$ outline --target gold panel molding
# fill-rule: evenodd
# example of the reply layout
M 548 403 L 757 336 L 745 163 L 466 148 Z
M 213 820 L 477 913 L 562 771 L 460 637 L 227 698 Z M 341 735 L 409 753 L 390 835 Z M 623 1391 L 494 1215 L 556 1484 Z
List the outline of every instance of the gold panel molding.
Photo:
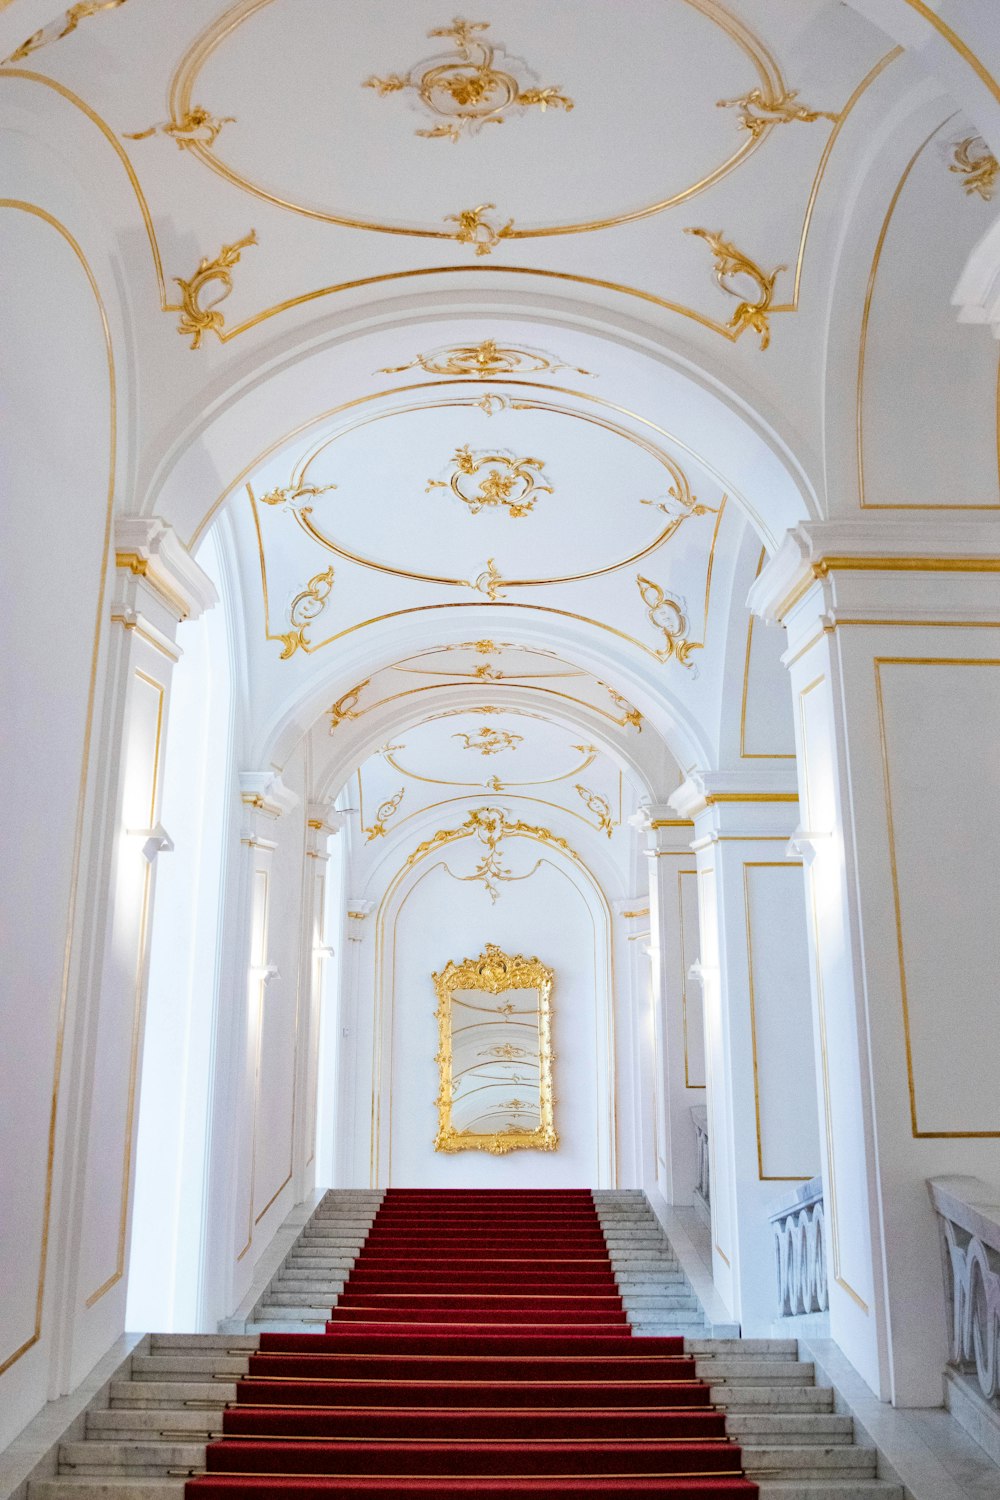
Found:
M 724 178 L 756 150 L 778 122 L 763 120 L 757 133 L 740 129 L 730 155 L 698 180 L 635 208 L 569 224 L 559 223 L 517 228 L 510 218 L 501 226 L 484 218 L 496 205 L 487 201 L 448 218 L 457 228 L 420 228 L 318 207 L 288 199 L 256 182 L 216 154 L 218 143 L 192 142 L 191 153 L 206 166 L 239 189 L 277 207 L 327 223 L 370 232 L 451 241 L 472 246 L 478 256 L 488 254 L 501 239 L 529 239 L 597 231 L 651 217 L 696 195 Z M 170 119 L 181 121 L 194 106 L 201 72 L 214 52 L 273 0 L 241 0 L 215 20 L 192 45 L 178 67 L 169 87 Z M 717 0 L 682 0 L 715 27 L 745 56 L 765 100 L 786 100 L 790 95 L 775 58 L 763 42 Z M 556 105 L 555 98 L 547 99 L 546 106 Z M 395 86 L 383 91 L 399 92 Z
M 573 110 L 573 100 L 562 94 L 556 86 L 524 88 L 513 74 L 497 64 L 495 48 L 484 35 L 491 23 L 455 19 L 450 25 L 429 31 L 428 38 L 447 38 L 454 44 L 449 55 L 432 59 L 418 73 L 419 64 L 404 74 L 368 77 L 363 86 L 376 90 L 381 97 L 407 90 L 414 91 L 436 123 L 415 131 L 416 136 L 457 141 L 464 135 L 475 134 L 486 124 L 502 124 L 510 112 L 536 107 L 543 113 L 550 108 Z
M 436 1151 L 482 1150 L 498 1156 L 516 1149 L 556 1150 L 560 1141 L 554 1127 L 553 1108 L 551 1010 L 553 971 L 536 958 L 509 954 L 489 943 L 479 958 L 450 963 L 432 976 L 438 1003 L 435 1015 L 439 1023 L 439 1050 L 435 1059 L 440 1069 L 439 1092 L 435 1102 L 439 1112 L 439 1126 L 434 1145 Z M 528 1101 L 515 1097 L 497 1106 L 502 1113 L 514 1116 L 501 1130 L 482 1132 L 455 1128 L 453 1117 L 463 1078 L 471 1069 L 455 1070 L 455 1006 L 496 1017 L 495 1029 L 517 1029 L 517 1035 L 503 1042 L 489 1042 L 491 1028 L 483 1021 L 461 1029 L 485 1031 L 483 1055 L 511 1064 L 510 1083 L 523 1088 L 528 1057 L 537 1065 L 537 1108 L 532 1112 Z M 498 997 L 498 1004 L 491 1009 L 459 998 L 462 993 Z M 526 1008 L 511 998 L 522 992 L 535 993 L 535 1004 Z M 534 1126 L 519 1123 L 521 1117 L 531 1118 L 533 1112 L 538 1121 Z M 508 1074 L 491 1079 L 506 1088 Z M 513 1016 L 534 1017 L 534 1025 L 528 1020 L 513 1022 Z M 534 1033 L 530 1039 L 519 1034 L 526 1029 Z
M 552 485 L 540 482 L 545 478 L 543 461 L 533 457 L 519 457 L 507 452 L 475 452 L 466 444 L 456 449 L 451 461 L 452 473 L 447 481 L 429 479 L 424 493 L 437 489 L 448 489 L 475 515 L 488 508 L 503 508 L 511 518 L 522 518 L 532 511 L 540 495 L 554 493 Z M 488 472 L 478 480 L 478 486 L 473 490 L 469 483 L 488 467 Z
M 74 32 L 82 21 L 102 12 L 120 8 L 127 0 L 80 0 L 69 7 L 61 18 L 39 29 L 21 43 L 15 51 L 1 62 L 6 63 L 21 61 L 33 53 L 52 43 L 59 41 Z
M 555 373 L 567 369 L 584 376 L 592 376 L 592 372 L 558 360 L 541 351 L 498 344 L 495 339 L 486 339 L 475 345 L 450 346 L 418 355 L 408 363 L 397 367 L 384 367 L 376 373 L 399 374 L 418 367 L 426 373 L 437 376 L 475 376 L 485 379 L 505 376 Z

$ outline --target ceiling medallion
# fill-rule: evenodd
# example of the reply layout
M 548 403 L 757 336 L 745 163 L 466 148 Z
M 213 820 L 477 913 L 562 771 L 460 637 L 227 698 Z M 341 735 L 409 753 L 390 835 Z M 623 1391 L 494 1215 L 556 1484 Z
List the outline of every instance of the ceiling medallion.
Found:
M 289 621 L 293 628 L 290 632 L 279 635 L 275 638 L 284 644 L 279 659 L 286 660 L 292 657 L 299 648 L 308 653 L 312 645 L 306 633 L 308 627 L 324 610 L 333 587 L 335 569 L 331 567 L 324 572 L 313 577 L 304 589 L 295 596 L 289 609 Z
M 569 370 L 581 375 L 592 376 L 591 372 L 556 359 L 538 350 L 499 345 L 494 339 L 486 339 L 477 344 L 447 347 L 418 355 L 408 363 L 398 367 L 385 367 L 377 373 L 396 374 L 418 367 L 429 374 L 437 376 L 476 376 L 483 378 L 512 375 L 522 375 Z
M 953 148 L 953 160 L 948 170 L 962 175 L 964 191 L 967 195 L 976 194 L 988 202 L 993 198 L 1000 166 L 983 137 L 975 135 L 956 142 Z
M 455 733 L 452 738 L 464 740 L 464 749 L 476 751 L 485 756 L 495 754 L 507 749 L 516 750 L 518 745 L 523 743 L 523 736 L 509 731 L 496 729 L 485 725 L 473 735 L 463 732 Z
M 181 117 L 149 127 L 143 131 L 125 134 L 124 139 L 139 141 L 151 138 L 159 133 L 171 137 L 180 149 L 190 149 L 196 145 L 212 147 L 226 123 L 235 123 L 235 117 L 215 117 L 201 105 L 191 106 Z
M 331 735 L 341 723 L 361 717 L 355 710 L 361 693 L 365 687 L 369 685 L 371 679 L 365 679 L 347 692 L 330 708 L 330 731 Z
M 454 467 L 449 481 L 429 480 L 424 493 L 437 488 L 450 489 L 469 509 L 473 515 L 490 508 L 504 508 L 512 518 L 522 518 L 533 509 L 539 495 L 553 492 L 552 486 L 537 482 L 544 477 L 544 461 L 529 457 L 520 458 L 508 452 L 473 452 L 467 444 L 457 448 L 451 461 Z M 491 466 L 485 477 L 480 478 L 475 491 L 468 482 L 487 466 Z
M 691 671 L 695 670 L 691 655 L 694 650 L 702 648 L 703 643 L 692 642 L 688 637 L 689 622 L 684 602 L 680 599 L 670 595 L 658 584 L 638 574 L 636 582 L 650 621 L 663 635 L 666 644 L 656 654 L 663 662 L 673 659 Z
M 738 124 L 756 140 L 772 126 L 793 122 L 811 123 L 824 119 L 835 123 L 839 117 L 837 113 L 821 110 L 813 110 L 804 105 L 795 103 L 798 97 L 798 90 L 785 90 L 776 96 L 770 96 L 762 89 L 758 87 L 739 97 L 717 101 L 718 108 L 737 107 L 740 112 Z
M 543 114 L 549 107 L 572 110 L 574 102 L 553 86 L 522 88 L 514 75 L 496 65 L 496 49 L 479 34 L 488 31 L 490 23 L 455 18 L 450 25 L 427 32 L 430 38 L 440 37 L 454 41 L 453 51 L 429 62 L 420 73 L 417 65 L 404 75 L 372 76 L 362 86 L 375 89 L 381 97 L 411 89 L 438 123 L 414 132 L 421 137 L 458 141 L 463 134 L 474 135 L 487 123 L 502 124 L 509 111 L 536 106 Z
M 398 809 L 405 794 L 405 788 L 401 788 L 396 794 L 382 803 L 377 810 L 376 819 L 372 825 L 364 829 L 366 836 L 366 842 L 371 842 L 376 838 L 384 836 L 386 831 L 385 825 Z
M 589 790 L 581 784 L 575 784 L 575 790 L 585 804 L 588 810 L 597 820 L 596 824 L 598 831 L 604 832 L 610 840 L 613 833 L 613 823 L 610 805 L 607 800 L 599 793 Z
M 102 12 L 121 7 L 127 0 L 80 0 L 67 9 L 63 17 L 37 30 L 2 62 L 7 63 L 20 61 L 49 44 L 62 39 L 76 30 L 80 21 Z
M 244 238 L 230 245 L 224 245 L 218 256 L 213 259 L 203 258 L 191 279 L 173 278 L 181 290 L 182 303 L 164 305 L 164 312 L 181 312 L 177 330 L 182 336 L 192 335 L 191 349 L 199 349 L 204 332 L 213 332 L 221 339 L 225 316 L 218 310 L 218 304 L 226 299 L 232 291 L 231 269 L 240 261 L 242 250 L 258 243 L 255 230 L 251 230 Z M 200 303 L 201 292 L 213 282 L 219 283 L 219 289 L 213 301 L 203 308 Z
M 715 257 L 715 278 L 722 291 L 740 300 L 728 325 L 737 337 L 749 328 L 760 334 L 760 349 L 766 349 L 770 341 L 769 314 L 777 275 L 788 268 L 781 264 L 768 275 L 730 242 L 725 241 L 720 233 L 713 233 L 703 228 L 688 228 L 683 231 L 705 240 Z M 740 292 L 728 284 L 730 279 L 739 276 L 746 277 L 756 284 L 759 292 L 755 301 L 744 298 Z

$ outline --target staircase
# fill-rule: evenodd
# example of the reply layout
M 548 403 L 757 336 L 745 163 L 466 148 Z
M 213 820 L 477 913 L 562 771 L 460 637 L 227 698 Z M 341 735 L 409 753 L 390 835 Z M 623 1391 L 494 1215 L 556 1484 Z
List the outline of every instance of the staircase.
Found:
M 501 1201 L 499 1212 L 396 1191 L 386 1195 L 371 1233 L 358 1237 L 376 1206 L 328 1194 L 253 1313 L 268 1328 L 240 1335 L 153 1335 L 133 1354 L 127 1374 L 112 1383 L 106 1408 L 88 1412 L 84 1439 L 61 1444 L 58 1476 L 32 1483 L 28 1500 L 178 1500 L 190 1475 L 189 1500 L 218 1500 L 244 1493 L 302 1500 L 322 1490 L 348 1500 L 372 1493 L 497 1500 L 514 1496 L 654 1495 L 675 1500 L 722 1495 L 748 1500 L 904 1500 L 901 1486 L 876 1478 L 876 1451 L 855 1444 L 851 1419 L 833 1411 L 833 1392 L 815 1386 L 813 1366 L 797 1360 L 794 1340 L 716 1340 L 675 1334 L 679 1326 L 696 1326 L 691 1294 L 640 1193 L 596 1199 L 602 1236 L 589 1194 L 551 1214 L 548 1193 L 516 1205 L 512 1194 L 477 1195 Z

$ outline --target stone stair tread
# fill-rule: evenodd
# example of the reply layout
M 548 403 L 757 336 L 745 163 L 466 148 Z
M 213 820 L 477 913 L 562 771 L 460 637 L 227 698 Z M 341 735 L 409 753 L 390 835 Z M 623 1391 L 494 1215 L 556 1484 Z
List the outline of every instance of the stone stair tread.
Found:
M 795 1469 L 800 1477 L 806 1477 L 811 1469 L 822 1476 L 829 1472 L 841 1471 L 845 1473 L 863 1471 L 874 1477 L 877 1469 L 877 1454 L 875 1449 L 854 1445 L 834 1445 L 784 1444 L 765 1445 L 742 1442 L 744 1467 L 750 1472 L 757 1474 Z
M 110 1399 L 113 1407 L 120 1402 L 126 1403 L 124 1409 L 137 1406 L 163 1406 L 187 1402 L 202 1404 L 208 1402 L 221 1407 L 236 1398 L 235 1380 L 219 1380 L 177 1379 L 170 1381 L 112 1381 L 110 1388 Z
M 28 1486 L 28 1500 L 65 1500 L 67 1492 L 71 1490 L 82 1500 L 174 1500 L 183 1495 L 184 1479 L 154 1476 L 141 1479 L 134 1475 L 111 1475 L 93 1476 L 65 1475 L 48 1479 L 31 1481 Z
M 906 1500 L 904 1488 L 895 1482 L 874 1478 L 853 1478 L 848 1480 L 803 1478 L 774 1480 L 769 1478 L 759 1481 L 759 1500 L 864 1500 L 870 1496 L 874 1500 Z

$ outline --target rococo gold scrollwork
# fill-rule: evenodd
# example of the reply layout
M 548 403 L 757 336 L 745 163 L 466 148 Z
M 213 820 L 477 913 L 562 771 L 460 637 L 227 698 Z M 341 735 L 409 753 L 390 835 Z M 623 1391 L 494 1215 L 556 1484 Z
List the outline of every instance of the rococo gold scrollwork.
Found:
M 5 63 L 18 62 L 51 43 L 61 40 L 76 30 L 81 21 L 102 12 L 115 9 L 125 4 L 127 0 L 81 0 L 67 9 L 63 17 L 39 29 L 26 39 L 15 51 L 1 62 Z
M 623 717 L 620 723 L 622 728 L 628 725 L 634 727 L 641 733 L 642 727 L 642 714 L 621 694 L 608 684 L 598 680 L 600 686 L 604 688 L 613 702 L 623 713 Z
M 544 476 L 544 461 L 531 457 L 519 457 L 507 452 L 474 452 L 467 443 L 456 449 L 452 459 L 453 471 L 448 480 L 428 480 L 425 493 L 435 489 L 450 489 L 474 515 L 488 508 L 504 508 L 513 519 L 523 517 L 533 509 L 540 494 L 553 492 L 553 486 L 539 482 Z M 474 489 L 467 483 L 484 469 L 488 470 Z
M 489 255 L 502 240 L 512 237 L 514 222 L 510 217 L 505 224 L 498 226 L 485 217 L 487 212 L 496 208 L 495 203 L 489 202 L 445 217 L 444 222 L 458 224 L 454 237 L 460 243 L 473 245 L 477 256 Z
M 224 326 L 224 316 L 218 309 L 218 305 L 228 297 L 232 290 L 231 270 L 240 260 L 242 250 L 257 243 L 256 231 L 252 230 L 244 238 L 230 245 L 224 245 L 215 259 L 203 258 L 191 279 L 177 277 L 173 278 L 181 290 L 182 300 L 180 304 L 164 305 L 164 312 L 181 312 L 177 330 L 182 336 L 191 336 L 191 349 L 199 349 L 204 333 L 212 332 L 221 337 Z M 202 291 L 213 282 L 218 283 L 219 288 L 213 301 L 203 307 L 200 301 Z
M 953 160 L 948 169 L 963 176 L 963 189 L 967 195 L 976 194 L 985 201 L 991 201 L 995 191 L 1000 164 L 982 137 L 974 134 L 956 142 L 953 148 Z
M 449 963 L 432 976 L 437 999 L 439 1091 L 434 1102 L 438 1110 L 438 1128 L 434 1144 L 436 1151 L 482 1150 L 498 1156 L 516 1149 L 556 1150 L 560 1142 L 554 1126 L 552 1003 L 553 971 L 537 958 L 509 954 L 489 943 L 478 958 Z M 503 1032 L 516 1027 L 516 1040 L 498 1040 Z
M 211 148 L 226 124 L 235 123 L 235 117 L 215 117 L 202 106 L 195 105 L 185 111 L 181 116 L 140 131 L 125 134 L 125 139 L 138 141 L 152 138 L 157 134 L 163 134 L 174 140 L 179 149 L 190 149 L 197 144 Z
M 684 602 L 669 594 L 658 584 L 641 575 L 637 575 L 637 586 L 651 623 L 664 637 L 665 645 L 656 653 L 661 661 L 674 660 L 690 670 L 694 670 L 694 662 L 690 659 L 694 650 L 701 649 L 703 643 L 693 642 L 688 638 L 689 622 Z
M 595 817 L 597 829 L 605 833 L 610 840 L 613 833 L 613 822 L 610 805 L 605 797 L 599 793 L 589 790 L 581 784 L 575 784 L 575 790 L 586 806 L 589 812 Z
M 537 350 L 500 345 L 493 339 L 486 339 L 477 344 L 449 347 L 418 355 L 409 363 L 396 367 L 384 367 L 377 373 L 398 374 L 417 367 L 434 376 L 451 376 L 473 375 L 483 378 L 511 375 L 554 373 L 567 369 L 581 375 L 591 376 L 592 372 L 563 362 Z
M 504 581 L 495 565 L 495 559 L 489 558 L 485 569 L 472 581 L 470 586 L 487 596 L 490 602 L 495 602 L 502 591 Z
M 311 578 L 305 588 L 296 595 L 289 608 L 289 620 L 293 630 L 273 637 L 284 644 L 279 659 L 286 660 L 292 657 L 299 648 L 308 653 L 312 644 L 307 634 L 308 627 L 323 611 L 332 591 L 334 580 L 334 570 L 331 566 L 326 571 Z
M 473 836 L 481 844 L 483 852 L 479 864 L 471 875 L 453 878 L 483 884 L 493 903 L 499 898 L 499 884 L 530 878 L 538 867 L 537 863 L 524 875 L 516 876 L 500 862 L 500 849 L 505 838 L 526 837 L 560 849 L 575 860 L 577 855 L 566 840 L 554 834 L 548 829 L 517 820 L 509 820 L 503 809 L 486 806 L 472 811 L 461 826 L 453 829 L 440 829 L 429 839 L 420 844 L 406 860 L 407 868 L 437 848 Z
M 769 316 L 777 275 L 788 267 L 780 265 L 767 274 L 732 243 L 724 240 L 721 234 L 695 227 L 687 228 L 684 232 L 701 238 L 707 243 L 715 258 L 715 278 L 721 289 L 729 295 L 738 299 L 738 304 L 727 326 L 738 336 L 749 329 L 759 333 L 761 350 L 768 348 L 770 340 Z M 746 277 L 757 286 L 757 298 L 752 301 L 728 283 L 735 277 Z
M 371 842 L 377 838 L 385 835 L 387 823 L 398 809 L 405 795 L 405 788 L 400 788 L 395 795 L 381 803 L 377 810 L 375 821 L 370 826 L 365 828 L 366 842 Z
M 756 140 L 772 126 L 793 122 L 813 123 L 822 119 L 835 122 L 839 119 L 838 113 L 822 110 L 815 110 L 797 102 L 798 90 L 786 90 L 779 95 L 770 95 L 763 89 L 758 87 L 739 97 L 717 101 L 717 108 L 737 107 L 739 111 L 739 127 L 749 132 Z
M 515 750 L 519 744 L 523 742 L 523 736 L 510 731 L 484 726 L 473 735 L 463 732 L 455 733 L 452 738 L 464 740 L 464 749 L 478 751 L 481 755 L 486 756 L 498 753 L 506 749 Z
M 362 86 L 373 89 L 382 97 L 408 90 L 414 91 L 437 122 L 414 133 L 421 137 L 457 141 L 464 135 L 476 134 L 486 124 L 502 124 L 508 112 L 536 106 L 543 114 L 549 107 L 571 111 L 574 103 L 555 86 L 522 88 L 515 75 L 496 65 L 496 49 L 483 35 L 491 24 L 455 18 L 450 25 L 432 30 L 427 36 L 452 40 L 454 50 L 442 58 L 431 60 L 420 73 L 416 66 L 404 75 L 370 76 Z
M 362 691 L 369 685 L 371 679 L 365 679 L 350 689 L 337 700 L 330 709 L 330 727 L 329 732 L 333 733 L 341 723 L 358 718 L 360 715 L 355 711 Z
M 312 508 L 301 504 L 303 500 L 315 498 L 337 488 L 336 484 L 328 484 L 320 486 L 308 484 L 300 484 L 274 488 L 259 497 L 261 503 L 273 507 L 282 506 L 290 510 L 303 510 L 307 512 Z

